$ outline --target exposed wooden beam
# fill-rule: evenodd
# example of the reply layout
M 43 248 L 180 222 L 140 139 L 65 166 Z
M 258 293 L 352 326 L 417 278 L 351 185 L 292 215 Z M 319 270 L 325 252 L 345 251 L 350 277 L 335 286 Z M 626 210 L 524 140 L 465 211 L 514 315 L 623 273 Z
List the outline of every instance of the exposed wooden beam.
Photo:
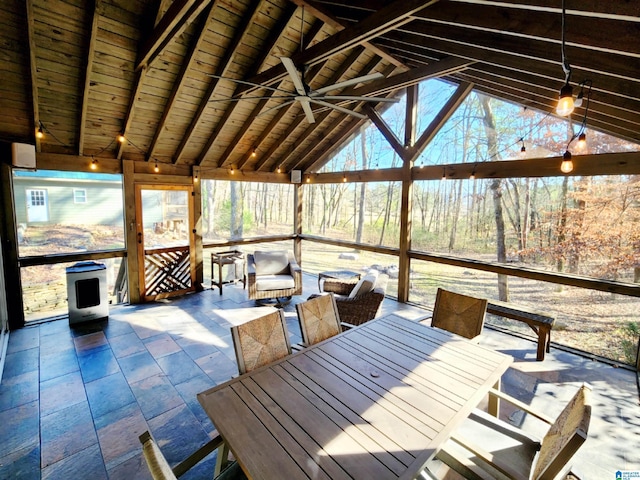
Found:
M 84 143 L 86 128 L 87 116 L 87 112 L 89 104 L 89 100 L 91 77 L 95 54 L 95 50 L 96 38 L 98 30 L 99 16 L 98 11 L 103 0 L 95 0 L 93 7 L 91 27 L 89 32 L 89 36 L 86 59 L 84 71 L 84 82 L 82 92 L 82 101 L 79 122 L 78 153 L 82 156 L 84 149 Z
M 415 84 L 407 87 L 406 92 L 405 124 L 404 143 L 404 147 L 409 147 L 415 144 L 417 115 L 418 111 L 418 93 L 419 85 Z
M 364 43 L 392 29 L 409 22 L 413 19 L 412 15 L 421 10 L 428 7 L 437 1 L 413 0 L 396 0 L 380 10 L 370 15 L 353 27 L 344 30 L 298 54 L 293 55 L 292 59 L 296 65 L 312 65 L 322 61 L 336 54 Z M 250 82 L 262 85 L 267 85 L 280 79 L 286 75 L 286 71 L 283 65 L 279 64 L 249 79 Z M 253 87 L 243 87 L 242 92 L 251 91 Z
M 155 27 L 151 35 L 146 39 L 139 52 L 136 70 L 139 70 L 151 63 L 159 54 L 166 45 L 174 38 L 195 18 L 202 12 L 212 0 L 175 0 Z
M 476 32 L 495 34 L 515 39 L 543 41 L 557 46 L 552 50 L 560 60 L 560 46 L 562 30 L 561 16 L 560 12 L 537 11 L 535 23 L 531 21 L 531 11 L 510 8 L 507 15 L 504 6 L 486 5 L 481 6 L 459 3 L 441 2 L 438 7 L 417 13 L 416 17 L 431 24 L 463 28 L 472 35 Z M 636 57 L 640 56 L 640 42 L 638 42 L 638 29 L 635 23 L 599 18 L 597 29 L 592 28 L 593 19 L 589 17 L 572 16 L 568 11 L 565 26 L 565 36 L 567 44 L 587 51 L 594 50 L 627 55 Z M 616 35 L 610 35 L 613 30 Z
M 299 6 L 303 7 L 315 17 L 321 20 L 325 23 L 331 26 L 338 31 L 344 30 L 345 28 L 350 27 L 350 24 L 336 17 L 327 9 L 316 3 L 305 0 L 290 0 Z M 375 45 L 374 43 L 368 41 L 363 43 L 362 46 L 373 53 L 395 65 L 404 69 L 408 69 L 408 67 L 395 57 L 387 52 L 385 49 Z
M 186 55 L 164 108 L 148 150 L 148 157 L 154 157 L 158 142 L 164 130 L 177 99 L 187 82 L 188 74 L 197 62 L 195 54 L 203 47 L 204 39 L 207 25 L 212 20 L 213 4 L 212 2 L 207 10 L 205 10 L 199 22 L 198 34 L 192 40 Z
M 449 57 L 422 67 L 415 68 L 409 71 L 375 81 L 369 83 L 353 90 L 350 94 L 361 96 L 372 96 L 383 95 L 423 81 L 432 78 L 437 78 L 453 74 L 467 68 L 476 62 L 458 57 Z
M 127 139 L 133 119 L 136 101 L 142 90 L 147 71 L 148 68 L 144 67 L 136 72 L 136 78 L 134 84 L 134 88 L 130 96 L 129 103 L 124 120 L 122 129 L 120 133 Z M 116 159 L 121 159 L 124 152 L 129 142 L 127 141 L 118 144 L 116 155 Z
M 41 144 L 40 139 L 36 136 L 36 132 L 40 127 L 41 124 L 39 106 L 38 81 L 38 74 L 36 54 L 35 31 L 35 24 L 33 8 L 33 2 L 30 0 L 26 0 L 26 14 L 28 38 L 29 62 L 30 66 L 31 94 L 33 118 L 33 125 L 32 134 L 34 139 L 37 153 L 41 151 Z
M 346 60 L 342 62 L 339 68 L 333 72 L 327 83 L 329 86 L 339 81 L 347 70 L 356 62 L 358 58 L 364 51 L 364 47 L 359 47 L 352 49 Z M 321 115 L 316 119 L 316 123 L 309 125 L 303 134 L 298 137 L 297 147 L 303 145 L 308 137 L 317 129 L 318 129 L 326 117 L 328 115 Z M 370 73 L 380 61 L 380 57 L 374 56 L 358 73 L 358 75 L 364 75 Z M 279 164 L 282 165 L 286 165 L 289 163 L 288 158 L 294 154 L 296 148 L 292 148 L 285 156 L 281 157 Z M 297 160 L 296 166 L 300 163 Z
M 235 34 L 227 48 L 224 57 L 220 60 L 215 73 L 218 76 L 225 76 L 231 64 L 234 55 L 248 32 L 248 28 L 258 13 L 258 7 L 262 1 L 258 0 L 252 0 L 240 24 L 235 30 Z M 198 125 L 200 124 L 219 83 L 219 79 L 212 77 L 206 92 L 198 106 L 197 110 L 178 147 L 173 157 L 173 163 L 179 163 L 184 153 L 185 148 L 192 137 Z M 211 137 L 210 140 L 201 151 L 197 158 L 196 163 L 200 165 L 207 154 L 212 144 Z M 226 110 L 231 110 L 235 109 L 235 102 Z M 219 123 L 215 128 L 221 128 Z
M 473 83 L 461 83 L 438 113 L 419 137 L 416 143 L 407 149 L 407 155 L 404 159 L 414 161 L 442 128 L 461 104 L 467 97 L 473 88 Z
M 369 105 L 364 105 L 363 110 L 378 129 L 385 139 L 403 161 L 406 153 L 405 148 L 401 141 L 376 110 Z

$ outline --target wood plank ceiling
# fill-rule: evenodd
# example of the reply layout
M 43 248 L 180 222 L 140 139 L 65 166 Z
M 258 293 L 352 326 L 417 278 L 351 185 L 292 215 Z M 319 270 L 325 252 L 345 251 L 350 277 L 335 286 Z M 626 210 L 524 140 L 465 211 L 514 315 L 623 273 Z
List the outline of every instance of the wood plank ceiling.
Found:
M 295 89 L 278 57 L 291 57 L 312 90 L 366 74 L 381 72 L 386 78 L 344 88 L 341 94 L 395 96 L 406 86 L 434 76 L 456 83 L 471 83 L 475 89 L 540 111 L 552 111 L 564 79 L 561 62 L 561 0 L 312 0 L 3 0 L 0 4 L 0 72 L 0 142 L 35 143 L 39 152 L 147 161 L 169 164 L 270 172 L 278 169 L 316 171 L 327 158 L 327 153 L 367 121 L 335 110 L 313 106 L 316 123 L 308 123 L 298 100 L 282 108 L 282 93 L 269 87 L 293 93 Z M 566 0 L 566 56 L 572 68 L 572 85 L 588 79 L 593 85 L 587 126 L 640 144 L 640 1 Z M 347 109 L 368 113 L 363 102 L 342 102 Z M 584 115 L 584 105 L 572 115 L 577 122 Z M 128 141 L 121 144 L 114 139 L 123 131 Z M 42 139 L 35 138 L 39 127 L 46 133 Z M 217 76 L 250 82 L 233 82 Z

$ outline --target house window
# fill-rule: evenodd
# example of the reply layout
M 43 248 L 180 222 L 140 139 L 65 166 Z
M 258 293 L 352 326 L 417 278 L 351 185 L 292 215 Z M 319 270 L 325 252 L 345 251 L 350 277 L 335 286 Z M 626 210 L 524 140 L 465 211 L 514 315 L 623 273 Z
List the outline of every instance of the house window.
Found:
M 87 198 L 86 189 L 74 189 L 73 194 L 74 192 L 74 203 L 77 204 L 83 204 L 87 202 Z

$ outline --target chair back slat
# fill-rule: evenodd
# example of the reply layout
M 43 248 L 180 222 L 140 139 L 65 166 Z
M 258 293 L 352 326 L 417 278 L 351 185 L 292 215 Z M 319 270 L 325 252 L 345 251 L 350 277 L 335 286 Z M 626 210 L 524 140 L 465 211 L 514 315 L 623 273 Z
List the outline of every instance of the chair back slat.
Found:
M 555 478 L 568 463 L 574 454 L 587 438 L 591 414 L 590 391 L 589 385 L 583 384 L 559 415 L 549 429 L 542 442 L 542 446 L 537 458 L 532 478 L 542 480 Z
M 296 308 L 301 330 L 304 345 L 312 345 L 331 337 L 341 332 L 340 320 L 335 299 L 332 293 L 315 297 L 303 302 L 296 304 Z
M 485 299 L 481 299 L 453 292 L 438 288 L 434 308 L 433 317 L 431 325 L 436 327 L 441 328 L 469 339 L 473 338 L 481 334 L 484 322 L 488 301 Z
M 291 347 L 283 310 L 278 310 L 239 325 L 231 327 L 237 361 L 240 374 L 246 373 L 291 354 Z

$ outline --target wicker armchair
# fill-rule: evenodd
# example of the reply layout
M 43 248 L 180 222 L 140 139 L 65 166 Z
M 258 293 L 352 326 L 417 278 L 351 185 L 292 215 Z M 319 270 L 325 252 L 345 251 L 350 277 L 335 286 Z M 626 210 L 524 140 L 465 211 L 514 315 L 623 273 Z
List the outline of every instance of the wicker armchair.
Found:
M 262 300 L 275 299 L 276 305 L 283 305 L 289 302 L 292 296 L 302 294 L 302 272 L 291 251 L 257 251 L 252 254 L 247 255 L 247 271 L 248 299 L 253 300 Z
M 335 299 L 339 315 L 340 321 L 351 326 L 359 325 L 375 318 L 379 315 L 386 291 L 388 280 L 387 274 L 381 274 L 376 279 L 372 289 L 352 297 L 351 294 L 355 289 L 360 287 L 362 281 L 366 281 L 366 277 L 356 284 L 349 281 L 345 283 L 338 279 L 327 279 L 324 285 L 325 290 L 329 290 L 335 294 Z

